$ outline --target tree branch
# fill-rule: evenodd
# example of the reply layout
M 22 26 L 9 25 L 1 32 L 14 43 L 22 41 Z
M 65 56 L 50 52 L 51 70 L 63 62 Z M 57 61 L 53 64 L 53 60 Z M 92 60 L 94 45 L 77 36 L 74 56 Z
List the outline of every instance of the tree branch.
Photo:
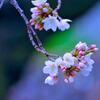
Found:
M 27 31 L 31 42 L 33 46 L 36 50 L 37 51 L 43 54 L 47 57 L 49 58 L 47 59 L 54 60 L 59 56 L 51 54 L 46 51 L 43 47 L 41 42 L 38 37 L 32 26 L 30 25 L 28 20 L 23 11 L 20 7 L 17 1 L 15 0 L 9 0 L 10 4 L 15 8 L 16 8 L 16 9 L 25 22 L 25 23 L 27 27 L 27 30 L 29 31 Z M 37 44 L 34 40 L 33 37 L 34 36 L 35 40 L 36 38 Z
M 55 7 L 54 11 L 58 11 L 60 9 L 61 5 L 61 0 L 58 0 L 58 4 L 56 8 Z

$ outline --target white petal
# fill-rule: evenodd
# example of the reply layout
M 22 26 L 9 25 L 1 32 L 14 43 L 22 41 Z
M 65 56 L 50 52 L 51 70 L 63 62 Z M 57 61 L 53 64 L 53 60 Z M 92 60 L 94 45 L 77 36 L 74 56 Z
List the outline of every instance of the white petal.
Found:
M 66 58 L 71 58 L 72 56 L 72 54 L 70 53 L 65 53 L 63 57 L 64 60 L 66 60 Z
M 70 83 L 74 82 L 74 79 L 71 75 L 68 79 Z
M 87 60 L 87 62 L 89 58 L 90 60 L 90 58 L 93 53 L 90 53 L 85 56 L 85 60 Z
M 45 3 L 46 3 L 47 0 L 33 0 L 32 3 L 32 4 L 36 6 L 43 5 Z
M 45 61 L 45 65 L 50 66 L 51 66 L 55 63 L 49 60 L 47 61 Z
M 43 20 L 44 26 L 44 28 L 46 31 L 50 29 L 50 23 L 48 17 Z
M 94 64 L 94 60 L 93 60 L 90 58 L 92 54 L 93 53 L 91 53 L 87 54 L 84 58 L 84 59 L 87 63 L 87 66 L 92 66 Z
M 95 61 L 91 59 L 91 64 L 94 64 L 95 62 Z
M 58 22 L 58 28 L 62 31 L 66 30 L 64 29 L 69 29 L 70 28 L 70 24 L 69 24 L 67 19 L 64 19 Z
M 34 14 L 31 15 L 32 19 L 35 19 L 37 16 Z
M 86 65 L 82 62 L 79 62 L 79 68 L 84 68 L 85 66 Z
M 82 75 L 87 76 L 90 74 L 90 71 L 84 70 L 84 69 L 81 71 Z
M 45 84 L 54 85 L 57 81 L 58 80 L 54 80 L 51 76 L 48 76 L 45 80 Z
M 51 72 L 50 67 L 46 66 L 43 68 L 43 73 L 48 74 Z
M 34 13 L 38 11 L 37 7 L 33 7 L 35 8 L 31 8 L 30 10 L 33 14 Z
M 50 23 L 45 23 L 44 26 L 44 28 L 47 32 L 50 28 Z
M 60 66 L 62 63 L 62 58 L 60 57 L 56 59 L 55 64 L 56 66 Z
M 68 83 L 68 79 L 64 79 L 64 82 L 67 83 Z
M 84 69 L 91 72 L 93 68 L 93 66 L 88 66 Z
M 54 66 L 54 68 L 51 68 L 51 72 L 49 74 L 52 76 L 56 76 L 58 73 L 58 66 Z
M 63 61 L 63 64 L 65 68 L 70 68 L 71 67 L 69 63 L 65 61 Z
M 44 26 L 44 28 L 47 32 L 47 30 L 52 29 L 54 31 L 58 30 L 57 29 L 57 24 L 58 22 L 57 17 L 49 15 L 48 17 L 43 20 Z
M 53 23 L 51 29 L 55 32 L 57 29 L 57 25 L 54 24 L 53 26 Z
M 46 65 L 43 69 L 43 73 L 48 74 L 52 76 L 54 76 L 58 74 L 58 66 L 55 65 L 55 62 L 49 61 L 49 60 L 45 62 L 45 66 Z
M 76 58 L 71 55 L 73 54 L 69 53 L 66 53 L 66 55 L 65 53 L 63 57 L 64 61 L 63 61 L 66 65 L 66 67 L 70 67 L 72 65 L 76 64 Z

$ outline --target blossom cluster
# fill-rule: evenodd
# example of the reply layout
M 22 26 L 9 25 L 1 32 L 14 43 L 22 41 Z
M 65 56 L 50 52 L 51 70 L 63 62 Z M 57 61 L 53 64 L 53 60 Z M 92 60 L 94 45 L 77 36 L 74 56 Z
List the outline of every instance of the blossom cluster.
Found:
M 32 17 L 30 21 L 30 24 L 35 26 L 35 29 L 42 30 L 43 30 L 43 29 L 47 31 L 48 30 L 50 29 L 55 32 L 57 29 L 57 28 L 61 30 L 62 31 L 66 30 L 64 29 L 69 29 L 70 28 L 70 24 L 67 22 L 71 22 L 71 20 L 67 19 L 63 19 L 58 15 L 57 11 L 53 10 L 50 6 L 50 4 L 46 1 L 48 0 L 34 0 L 33 2 L 32 0 L 32 4 L 36 7 L 31 8 L 30 10 L 32 13 L 31 17 Z
M 59 72 L 58 70 L 59 68 L 64 75 L 64 81 L 67 83 L 72 83 L 74 81 L 74 77 L 78 74 L 77 73 L 81 72 L 83 74 L 81 75 L 88 76 L 89 74 L 92 70 L 94 62 L 91 58 L 91 56 L 93 53 L 94 52 L 98 50 L 98 49 L 95 44 L 89 46 L 85 43 L 79 42 L 75 47 L 75 49 L 69 53 L 65 53 L 63 57 L 60 57 L 55 60 L 56 61 L 51 61 L 49 60 L 45 62 L 45 67 L 43 69 L 43 73 L 50 75 L 45 79 L 45 83 L 51 85 L 53 85 L 57 83 L 58 79 L 58 74 Z

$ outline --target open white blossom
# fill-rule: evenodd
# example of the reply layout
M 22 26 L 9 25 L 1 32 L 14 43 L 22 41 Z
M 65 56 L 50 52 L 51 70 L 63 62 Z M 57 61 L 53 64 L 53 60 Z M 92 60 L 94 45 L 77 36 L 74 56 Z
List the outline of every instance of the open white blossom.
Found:
M 62 31 L 66 30 L 64 29 L 69 29 L 70 28 L 70 24 L 67 22 L 71 22 L 71 20 L 65 19 L 63 19 L 59 21 L 57 18 L 57 16 L 53 16 L 49 15 L 48 17 L 43 20 L 44 26 L 44 28 L 47 32 L 47 30 L 51 29 L 55 32 L 57 29 L 58 28 Z
M 32 0 L 32 4 L 36 6 L 38 6 L 42 5 L 48 1 L 46 0 Z
M 45 84 L 53 85 L 57 83 L 57 79 L 52 78 L 54 77 L 48 76 L 45 80 Z
M 88 48 L 87 44 L 85 43 L 79 42 L 76 46 L 75 48 L 79 50 L 87 50 Z
M 48 17 L 43 20 L 44 26 L 44 28 L 47 32 L 47 30 L 51 29 L 55 32 L 57 30 L 58 22 L 57 18 L 58 17 L 49 15 Z
M 60 22 L 59 20 L 58 27 L 61 31 L 63 31 L 70 28 L 70 24 L 67 22 L 71 22 L 71 20 L 66 19 L 62 19 Z
M 69 67 L 75 64 L 75 59 L 76 61 L 75 57 L 73 57 L 71 53 L 65 53 L 63 57 L 63 62 L 65 63 L 66 67 Z
M 43 73 L 48 74 L 52 76 L 54 76 L 58 74 L 58 66 L 55 65 L 55 62 L 50 61 L 46 61 L 45 64 L 46 65 L 43 69 Z
M 90 53 L 84 57 L 84 63 L 85 61 L 84 68 L 82 69 L 82 73 L 84 76 L 88 76 L 89 74 L 92 70 L 94 62 L 90 57 L 91 57 L 92 53 Z

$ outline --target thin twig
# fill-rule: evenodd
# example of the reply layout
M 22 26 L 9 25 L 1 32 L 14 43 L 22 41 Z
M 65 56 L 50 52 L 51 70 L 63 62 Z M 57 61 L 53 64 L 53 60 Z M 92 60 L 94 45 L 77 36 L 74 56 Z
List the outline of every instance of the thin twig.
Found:
M 11 4 L 15 7 L 21 16 L 24 20 L 28 28 L 29 29 L 33 32 L 32 33 L 35 37 L 39 46 L 42 46 L 42 44 L 38 37 L 36 33 L 33 29 L 31 25 L 29 25 L 29 22 L 23 11 L 20 7 L 17 1 L 15 0 L 9 0 Z
M 61 0 L 58 0 L 58 4 L 56 8 L 55 7 L 54 11 L 58 11 L 61 7 Z
M 1 9 L 3 5 L 5 0 L 1 0 L 0 3 L 0 9 Z
M 33 46 L 36 50 L 37 51 L 43 54 L 48 57 L 48 59 L 52 60 L 56 60 L 54 59 L 58 57 L 59 56 L 51 54 L 46 51 L 43 47 L 41 42 L 38 37 L 36 33 L 31 25 L 29 25 L 29 22 L 23 11 L 20 7 L 17 1 L 15 0 L 9 0 L 10 4 L 12 4 L 14 8 L 15 6 L 16 9 L 19 13 L 25 22 L 26 25 L 28 30 L 28 34 L 31 42 Z M 33 36 L 34 36 L 37 42 L 36 44 L 33 38 Z

